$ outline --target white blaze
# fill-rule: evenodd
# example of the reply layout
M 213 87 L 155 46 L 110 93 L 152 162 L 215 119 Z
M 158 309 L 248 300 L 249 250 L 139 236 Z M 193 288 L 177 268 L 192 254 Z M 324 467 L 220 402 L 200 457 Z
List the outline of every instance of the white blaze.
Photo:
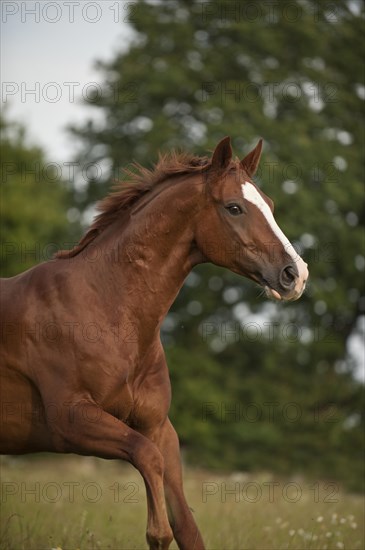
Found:
M 286 251 L 297 264 L 299 275 L 301 275 L 301 264 L 305 265 L 303 261 L 296 251 L 293 246 L 277 224 L 269 206 L 264 200 L 254 185 L 247 181 L 241 186 L 244 199 L 255 205 L 263 214 L 267 222 L 275 235 L 283 245 Z

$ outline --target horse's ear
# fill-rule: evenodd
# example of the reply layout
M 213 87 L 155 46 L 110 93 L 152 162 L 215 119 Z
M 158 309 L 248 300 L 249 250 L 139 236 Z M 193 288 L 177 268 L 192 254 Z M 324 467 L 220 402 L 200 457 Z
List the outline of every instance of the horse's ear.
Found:
M 224 171 L 228 166 L 232 158 L 232 154 L 231 141 L 229 136 L 227 136 L 221 140 L 216 147 L 213 153 L 211 164 L 211 169 L 218 173 Z
M 256 146 L 256 147 L 241 160 L 240 164 L 245 170 L 250 177 L 255 174 L 260 160 L 262 149 L 263 141 L 261 138 Z

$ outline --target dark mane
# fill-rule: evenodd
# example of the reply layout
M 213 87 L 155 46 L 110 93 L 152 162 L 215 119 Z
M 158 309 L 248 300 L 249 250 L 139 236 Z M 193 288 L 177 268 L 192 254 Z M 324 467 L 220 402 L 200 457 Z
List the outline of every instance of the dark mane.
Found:
M 99 213 L 95 218 L 90 227 L 76 246 L 69 250 L 61 250 L 56 253 L 55 258 L 61 259 L 73 257 L 77 255 L 120 216 L 122 212 L 126 211 L 155 186 L 170 177 L 187 174 L 191 174 L 205 171 L 210 165 L 210 159 L 206 157 L 199 157 L 184 153 L 179 154 L 175 152 L 168 155 L 160 155 L 158 162 L 152 170 L 147 169 L 136 163 L 132 165 L 132 169 L 125 169 L 124 172 L 127 177 L 125 181 L 118 182 L 113 188 L 112 192 L 99 202 L 97 206 Z

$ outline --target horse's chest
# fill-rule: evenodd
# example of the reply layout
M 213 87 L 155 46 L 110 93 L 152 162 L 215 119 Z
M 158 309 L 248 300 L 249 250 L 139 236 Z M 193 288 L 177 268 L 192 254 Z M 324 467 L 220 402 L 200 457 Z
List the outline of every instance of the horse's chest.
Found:
M 114 395 L 110 397 L 104 405 L 105 410 L 120 420 L 126 423 L 135 429 L 143 431 L 161 423 L 167 415 L 169 409 L 171 397 L 170 385 L 156 383 L 156 380 L 146 378 L 143 382 L 132 384 L 126 383 L 121 387 L 117 388 Z
M 102 405 L 104 410 L 120 420 L 125 421 L 127 420 L 133 408 L 133 398 L 130 387 L 126 383 L 121 386 L 116 384 L 114 391 L 109 392 L 108 396 L 104 400 Z
M 143 432 L 151 429 L 155 426 L 160 425 L 167 416 L 171 400 L 171 389 L 170 382 L 164 370 L 157 373 L 147 373 L 145 377 L 137 378 L 131 386 L 131 391 L 133 398 L 133 406 L 128 421 L 131 427 Z

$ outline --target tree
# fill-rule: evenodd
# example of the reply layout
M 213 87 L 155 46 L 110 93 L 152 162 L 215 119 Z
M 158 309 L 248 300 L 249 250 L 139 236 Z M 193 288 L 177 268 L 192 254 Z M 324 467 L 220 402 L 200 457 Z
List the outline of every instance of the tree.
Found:
M 15 275 L 39 262 L 51 259 L 55 251 L 74 241 L 80 230 L 76 208 L 70 211 L 72 195 L 70 186 L 61 179 L 59 170 L 54 163 L 48 163 L 42 150 L 38 147 L 27 145 L 24 128 L 20 125 L 0 118 L 2 160 L 1 165 L 2 172 L 1 185 L 1 234 L 2 240 L 1 255 L 2 265 L 1 274 L 8 277 Z M 69 220 L 65 217 L 68 210 Z

